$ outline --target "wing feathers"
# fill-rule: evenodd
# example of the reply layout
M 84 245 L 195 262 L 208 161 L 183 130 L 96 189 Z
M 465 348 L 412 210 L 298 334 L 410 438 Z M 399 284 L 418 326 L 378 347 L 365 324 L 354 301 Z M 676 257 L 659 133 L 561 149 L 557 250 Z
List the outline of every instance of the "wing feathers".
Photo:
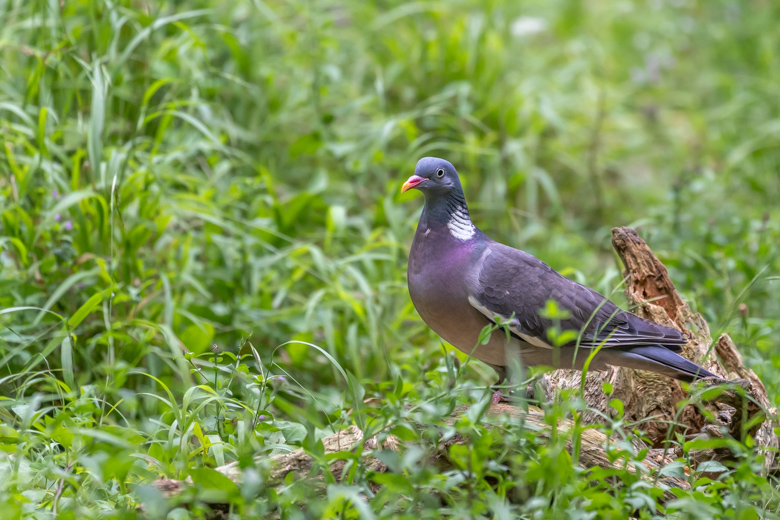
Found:
M 521 324 L 517 318 L 501 315 L 493 312 L 485 306 L 480 304 L 475 297 L 469 296 L 468 300 L 471 305 L 489 319 L 495 323 L 507 323 L 510 331 L 528 343 L 535 346 L 542 348 L 552 349 L 552 346 L 539 338 L 527 334 L 522 331 Z
M 645 320 L 623 310 L 595 291 L 564 277 L 531 255 L 498 243 L 490 243 L 491 254 L 483 256 L 477 279 L 477 286 L 469 301 L 471 305 L 492 321 L 511 322 L 509 327 L 512 332 L 530 344 L 544 348 L 552 348 L 548 341 L 547 330 L 554 325 L 552 321 L 539 315 L 548 300 L 554 300 L 560 309 L 568 311 L 569 317 L 560 321 L 560 329 L 581 332 L 580 345 L 584 347 L 624 347 L 646 345 L 661 345 L 672 350 L 679 350 L 685 341 L 678 330 Z

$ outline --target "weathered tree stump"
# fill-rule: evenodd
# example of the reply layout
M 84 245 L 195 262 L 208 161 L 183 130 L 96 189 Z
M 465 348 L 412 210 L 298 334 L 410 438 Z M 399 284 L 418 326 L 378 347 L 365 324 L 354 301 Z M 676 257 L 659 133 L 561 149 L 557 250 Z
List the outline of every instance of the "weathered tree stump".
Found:
M 642 463 L 650 474 L 673 461 L 678 454 L 666 444 L 674 432 L 680 432 L 690 439 L 698 436 L 742 439 L 749 434 L 764 452 L 767 469 L 774 459 L 779 439 L 773 432 L 777 410 L 768 408 L 770 403 L 764 386 L 752 370 L 745 367 L 741 357 L 728 335 L 724 334 L 713 344 L 707 323 L 682 300 L 668 276 L 667 270 L 632 228 L 614 228 L 612 242 L 625 266 L 627 300 L 637 314 L 658 323 L 678 328 L 690 339 L 683 351 L 684 356 L 726 379 L 741 381 L 706 402 L 677 406 L 689 396 L 679 383 L 669 378 L 648 372 L 623 368 L 613 368 L 604 372 L 587 373 L 583 396 L 590 407 L 608 415 L 608 402 L 615 397 L 623 401 L 626 421 L 640 421 L 652 444 L 651 449 Z M 403 442 L 391 435 L 382 443 L 375 437 L 365 439 L 358 428 L 351 426 L 322 440 L 326 454 L 363 447 L 363 460 L 370 471 L 381 472 L 388 470 L 371 452 L 378 449 L 403 450 Z M 595 429 L 582 430 L 579 464 L 584 467 L 623 468 L 622 460 L 610 462 L 605 452 L 607 435 Z M 273 456 L 269 485 L 280 485 L 288 473 L 309 474 L 314 461 L 302 450 Z M 506 404 L 493 404 L 487 415 L 505 414 L 535 426 L 543 437 L 549 435 L 550 426 L 545 423 L 542 410 L 530 406 L 528 411 Z M 542 382 L 548 399 L 554 399 L 556 389 L 580 388 L 582 374 L 577 371 L 558 370 L 544 376 Z M 187 486 L 186 482 L 160 478 L 154 485 L 166 496 L 177 495 Z M 431 463 L 446 465 L 446 447 L 466 443 L 467 439 L 457 435 L 440 444 L 440 451 L 432 455 Z M 732 455 L 728 450 L 718 449 L 691 454 L 694 464 L 706 460 L 728 460 Z M 235 462 L 215 469 L 234 481 L 241 481 L 241 472 Z M 672 477 L 660 477 L 657 481 L 672 488 L 689 489 L 688 480 Z M 345 460 L 335 460 L 329 469 L 338 479 L 344 468 Z M 614 392 L 608 397 L 601 388 L 604 381 L 610 381 Z M 573 426 L 572 421 L 562 421 L 558 431 L 569 431 Z M 452 415 L 451 422 L 465 412 L 468 407 L 457 407 Z M 585 422 L 598 422 L 599 414 L 584 414 Z M 637 452 L 644 447 L 640 441 L 634 441 Z M 674 495 L 667 490 L 664 498 L 673 499 Z M 707 421 L 707 411 L 715 421 Z
M 680 383 L 667 377 L 645 371 L 623 368 L 612 368 L 604 372 L 594 372 L 587 374 L 583 397 L 593 409 L 608 414 L 608 402 L 613 398 L 621 399 L 625 417 L 628 421 L 648 420 L 642 426 L 654 448 L 662 447 L 678 432 L 689 438 L 700 436 L 731 437 L 741 441 L 747 433 L 752 435 L 757 445 L 765 448 L 767 468 L 772 462 L 779 440 L 772 430 L 777 409 L 769 409 L 770 403 L 764 386 L 753 371 L 744 366 L 742 358 L 728 335 L 723 334 L 713 343 L 708 325 L 701 315 L 693 312 L 680 296 L 671 280 L 665 267 L 632 228 L 613 228 L 612 243 L 625 266 L 626 298 L 634 313 L 651 321 L 678 329 L 690 340 L 681 354 L 725 379 L 738 381 L 747 391 L 741 392 L 737 389 L 726 390 L 700 407 L 690 403 L 680 410 L 678 406 L 687 396 Z M 551 400 L 555 389 L 580 388 L 582 374 L 565 370 L 558 370 L 544 376 L 544 386 Z M 719 451 L 701 455 L 701 460 L 722 460 L 730 458 L 731 453 Z M 606 380 L 612 383 L 614 390 L 611 396 L 605 396 L 601 383 Z M 598 414 L 585 415 L 586 422 L 598 422 Z M 709 411 L 716 420 L 708 422 L 702 410 Z M 761 414 L 769 416 L 772 420 L 762 420 Z M 753 423 L 751 428 L 743 432 L 748 423 Z

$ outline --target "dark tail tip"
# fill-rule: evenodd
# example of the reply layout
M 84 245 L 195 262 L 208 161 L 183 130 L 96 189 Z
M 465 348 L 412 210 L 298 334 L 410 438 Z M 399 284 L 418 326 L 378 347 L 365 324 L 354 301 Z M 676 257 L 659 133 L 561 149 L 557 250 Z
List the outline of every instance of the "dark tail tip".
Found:
M 694 381 L 702 379 L 713 378 L 721 382 L 726 382 L 722 378 L 691 361 L 660 345 L 654 346 L 643 346 L 631 348 L 629 352 L 642 357 L 652 362 L 659 368 L 663 367 L 663 369 L 657 371 L 668 375 L 676 379 L 690 383 Z

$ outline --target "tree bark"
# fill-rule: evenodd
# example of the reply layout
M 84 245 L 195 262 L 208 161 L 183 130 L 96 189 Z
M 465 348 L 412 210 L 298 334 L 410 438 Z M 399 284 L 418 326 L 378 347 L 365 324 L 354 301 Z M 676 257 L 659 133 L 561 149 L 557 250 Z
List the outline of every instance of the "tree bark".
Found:
M 727 437 L 743 440 L 746 434 L 752 435 L 757 445 L 764 448 L 766 468 L 773 462 L 779 438 L 773 433 L 774 420 L 763 420 L 762 415 L 776 418 L 777 412 L 770 404 L 764 385 L 752 370 L 744 366 L 742 358 L 728 334 L 723 334 L 713 343 L 708 325 L 701 315 L 693 312 L 680 296 L 671 280 L 665 267 L 633 229 L 624 227 L 612 229 L 612 244 L 625 266 L 626 298 L 634 313 L 648 320 L 680 330 L 689 340 L 680 354 L 725 379 L 733 380 L 746 390 L 735 387 L 700 405 L 688 404 L 679 409 L 678 403 L 689 397 L 679 382 L 664 376 L 645 371 L 614 367 L 604 372 L 587 373 L 584 396 L 589 406 L 603 413 L 609 413 L 608 402 L 615 397 L 623 401 L 625 418 L 630 422 L 653 418 L 642 425 L 653 447 L 663 447 L 677 433 L 682 433 L 686 438 Z M 548 399 L 552 399 L 555 389 L 578 388 L 581 383 L 581 373 L 564 370 L 558 370 L 544 376 L 543 383 Z M 728 450 L 709 451 L 696 455 L 696 460 L 727 460 L 733 456 Z M 613 394 L 607 397 L 601 387 L 605 379 L 613 385 Z M 592 413 L 585 416 L 587 422 L 599 422 L 598 414 Z M 715 416 L 715 421 L 707 421 L 706 411 Z
M 668 275 L 667 270 L 632 228 L 614 228 L 612 242 L 625 267 L 627 301 L 639 316 L 681 330 L 689 340 L 681 354 L 725 379 L 740 380 L 738 384 L 705 401 L 677 406 L 689 396 L 677 381 L 653 373 L 623 368 L 612 368 L 604 372 L 589 372 L 586 377 L 584 397 L 590 407 L 609 415 L 608 402 L 615 398 L 623 401 L 625 421 L 641 421 L 653 446 L 642 463 L 651 474 L 673 461 L 680 454 L 666 444 L 675 432 L 683 433 L 688 439 L 717 437 L 742 439 L 749 434 L 764 452 L 767 469 L 772 462 L 779 438 L 773 433 L 777 411 L 769 408 L 770 403 L 764 386 L 752 370 L 744 366 L 741 356 L 726 333 L 713 342 L 707 324 L 700 314 L 692 312 L 676 290 Z M 363 460 L 369 471 L 386 472 L 386 466 L 371 454 L 377 449 L 403 450 L 403 442 L 391 435 L 382 445 L 375 436 L 364 441 L 362 432 L 353 425 L 324 439 L 325 454 L 353 450 L 362 443 L 364 448 Z M 606 435 L 594 429 L 587 429 L 581 432 L 582 439 L 579 463 L 582 467 L 623 468 L 623 461 L 610 462 L 605 453 Z M 302 450 L 273 456 L 269 486 L 281 484 L 288 473 L 309 474 L 314 461 Z M 549 438 L 550 426 L 546 424 L 541 409 L 530 407 L 528 412 L 508 404 L 493 404 L 487 415 L 505 414 L 538 427 L 541 435 Z M 556 389 L 580 388 L 581 372 L 558 370 L 544 376 L 542 381 L 547 399 L 554 399 Z M 712 449 L 690 454 L 693 464 L 706 460 L 728 460 L 734 456 L 728 449 Z M 430 462 L 447 467 L 447 447 L 468 442 L 467 438 L 457 435 L 442 443 Z M 166 496 L 176 495 L 184 489 L 186 482 L 160 478 L 154 485 Z M 215 469 L 234 481 L 240 481 L 242 473 L 235 462 Z M 690 488 L 686 479 L 663 476 L 657 481 L 672 488 Z M 330 468 L 336 478 L 340 477 L 346 461 L 336 460 Z M 608 397 L 601 388 L 605 380 L 613 385 L 613 393 Z M 600 421 L 598 413 L 584 415 L 585 422 L 594 423 Z M 558 425 L 561 431 L 571 430 L 573 423 L 565 419 Z M 468 407 L 457 407 L 452 415 L 452 421 L 465 412 Z M 637 452 L 646 447 L 639 441 L 634 441 Z M 664 498 L 673 499 L 674 495 L 667 490 Z M 714 422 L 707 419 L 707 414 L 714 418 Z

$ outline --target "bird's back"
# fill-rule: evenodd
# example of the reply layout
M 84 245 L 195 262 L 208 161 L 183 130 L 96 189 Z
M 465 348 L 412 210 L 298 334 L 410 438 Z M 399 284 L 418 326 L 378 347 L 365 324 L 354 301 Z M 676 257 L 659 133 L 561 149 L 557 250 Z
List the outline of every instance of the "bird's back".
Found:
M 540 338 L 547 337 L 546 331 L 553 325 L 552 320 L 541 315 L 548 301 L 553 301 L 566 317 L 559 319 L 558 326 L 563 330 L 570 330 L 598 340 L 606 338 L 611 334 L 608 345 L 616 344 L 621 339 L 624 345 L 635 344 L 662 344 L 676 350 L 686 342 L 678 330 L 648 321 L 621 309 L 606 297 L 594 290 L 565 277 L 531 254 L 491 240 L 489 247 L 492 253 L 486 256 L 479 269 L 478 281 L 484 298 L 483 303 L 499 314 L 508 316 L 514 314 L 523 322 L 524 329 Z

